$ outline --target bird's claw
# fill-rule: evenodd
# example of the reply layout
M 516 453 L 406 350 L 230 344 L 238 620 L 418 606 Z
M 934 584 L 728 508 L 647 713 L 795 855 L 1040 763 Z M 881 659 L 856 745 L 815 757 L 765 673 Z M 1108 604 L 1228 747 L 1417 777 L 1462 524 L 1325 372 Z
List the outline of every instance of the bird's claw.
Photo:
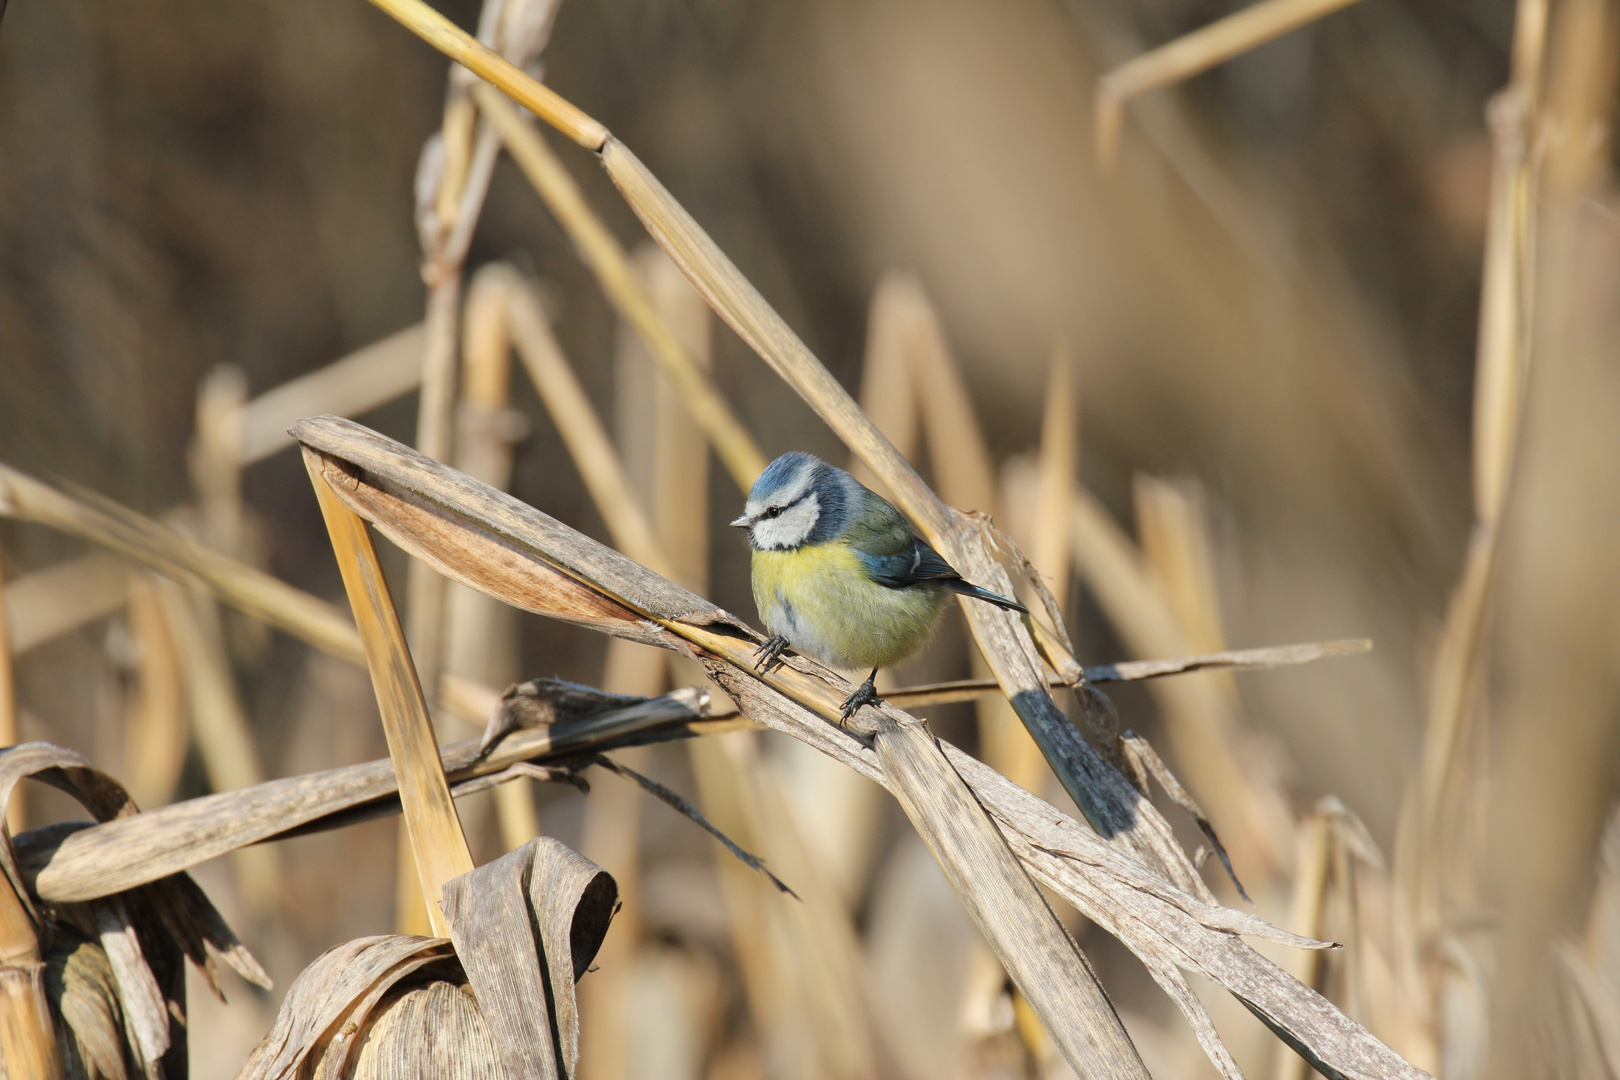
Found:
M 788 646 L 788 640 L 780 634 L 774 634 L 755 650 L 754 655 L 757 669 L 767 672 L 782 664 L 782 654 Z
M 876 692 L 874 679 L 870 676 L 842 703 L 840 726 L 847 725 L 864 705 L 878 705 L 881 700 Z

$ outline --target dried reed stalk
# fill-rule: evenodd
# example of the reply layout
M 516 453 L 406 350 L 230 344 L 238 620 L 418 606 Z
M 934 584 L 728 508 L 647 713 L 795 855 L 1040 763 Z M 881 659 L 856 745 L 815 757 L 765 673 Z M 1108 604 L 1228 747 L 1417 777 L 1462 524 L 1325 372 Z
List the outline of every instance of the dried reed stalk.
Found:
M 1415 1006 L 1423 1011 L 1441 1063 L 1483 1052 L 1490 1039 L 1488 1020 L 1467 1004 L 1486 993 L 1476 969 L 1442 960 L 1467 954 L 1448 926 L 1452 915 L 1478 904 L 1478 869 L 1485 846 L 1475 813 L 1487 778 L 1474 763 L 1482 732 L 1481 697 L 1488 644 L 1488 620 L 1499 559 L 1499 531 L 1517 452 L 1532 329 L 1537 190 L 1544 156 L 1533 149 L 1541 130 L 1549 3 L 1544 0 L 1520 0 L 1516 9 L 1510 82 L 1487 109 L 1493 154 L 1476 357 L 1473 445 L 1474 522 L 1461 574 L 1449 599 L 1442 631 L 1429 674 L 1423 747 L 1417 779 L 1403 806 L 1396 852 L 1396 876 L 1405 904 L 1398 912 L 1413 953 L 1403 957 Z M 1451 1009 L 1476 1018 L 1473 1024 L 1452 1023 L 1448 1032 L 1440 1019 Z
M 1319 659 L 1359 655 L 1370 651 L 1372 643 L 1366 639 L 1348 639 L 1336 641 L 1296 644 L 1161 660 L 1131 661 L 1083 668 L 1086 683 L 1129 682 L 1204 671 L 1257 671 L 1312 662 Z M 919 685 L 898 687 L 884 692 L 884 699 L 899 708 L 909 709 L 929 705 L 965 702 L 1000 691 L 994 679 L 955 680 Z M 1053 675 L 1048 684 L 1054 689 L 1069 686 L 1070 682 Z M 716 710 L 715 718 L 732 715 L 730 711 Z
M 10 881 L 0 876 L 0 1073 L 8 1077 L 55 1080 L 63 1074 L 54 1025 L 45 991 L 43 963 L 38 934 L 28 909 Z
M 424 325 L 416 323 L 307 374 L 291 380 L 246 402 L 241 419 L 241 457 L 244 465 L 255 463 L 295 444 L 285 429 L 302 416 L 325 413 L 355 417 L 420 387 L 422 372 L 421 358 L 425 347 Z
M 420 0 L 373 0 L 377 5 L 429 44 L 479 77 L 496 86 L 514 100 L 585 148 L 598 151 L 609 137 L 607 129 L 550 89 L 527 75 L 519 67 L 471 37 Z
M 767 463 L 751 435 L 736 417 L 707 374 L 653 302 L 616 239 L 587 204 L 574 181 L 534 125 L 498 93 L 484 86 L 474 90 L 477 101 L 501 136 L 509 152 L 569 236 L 619 314 L 643 340 L 649 352 L 673 382 L 694 421 L 706 435 L 738 486 L 746 491 Z
M 155 807 L 169 803 L 183 767 L 189 739 L 186 717 L 184 671 L 180 653 L 163 606 L 159 580 L 147 572 L 138 572 L 130 577 L 128 618 L 135 654 L 135 686 L 128 705 L 123 773 L 132 796 L 140 805 Z
M 918 404 L 910 354 L 912 299 L 917 284 L 905 274 L 889 271 L 879 280 L 870 299 L 859 398 L 860 408 L 903 457 L 912 458 L 920 446 Z M 884 493 L 882 481 L 855 455 L 850 462 L 850 472 L 862 483 Z
M 457 416 L 456 467 L 499 489 L 508 487 L 511 475 L 514 443 L 526 434 L 526 419 L 509 405 L 510 368 L 506 286 L 503 270 L 496 263 L 482 269 L 472 278 L 464 314 L 463 385 Z M 508 686 L 519 679 L 517 612 L 490 598 L 452 583 L 448 599 L 445 658 L 446 670 L 484 686 Z M 504 850 L 514 850 L 539 834 L 539 825 L 528 784 L 500 785 L 492 795 Z M 476 804 L 463 804 L 463 814 L 482 813 Z M 476 817 L 468 826 L 476 834 Z
M 189 453 L 190 474 L 200 516 L 201 538 L 208 546 L 236 558 L 242 558 L 245 538 L 244 515 L 241 486 L 242 454 L 247 387 L 246 374 L 236 365 L 224 364 L 207 373 L 198 388 L 196 429 Z
M 125 606 L 129 598 L 128 562 L 110 553 L 99 551 L 65 560 L 17 578 L 4 588 L 4 612 L 14 656 L 21 656 L 36 647 L 92 621 L 112 614 Z
M 399 779 L 401 804 L 430 921 L 437 936 L 446 936 L 449 928 L 439 903 L 445 884 L 474 868 L 447 784 L 422 689 L 364 521 L 350 509 L 330 485 L 345 481 L 321 467 L 320 459 L 306 451 L 306 460 L 328 529 L 365 650 L 389 748 Z
M 120 553 L 176 580 L 201 583 L 227 604 L 283 630 L 332 655 L 358 664 L 363 657 L 353 626 L 336 608 L 219 552 L 215 552 L 150 519 L 100 497 L 69 495 L 0 463 L 0 515 L 30 521 L 87 539 Z
M 1117 156 L 1124 105 L 1135 96 L 1181 82 L 1356 2 L 1352 0 L 1262 0 L 1114 68 L 1099 78 L 1094 108 L 1094 136 L 1098 158 L 1105 168 L 1111 168 Z
M 19 721 L 12 638 L 9 626 L 9 604 L 0 603 L 0 747 L 14 745 L 19 741 Z M 15 834 L 22 830 L 24 818 L 20 800 L 4 809 L 4 824 Z M 6 577 L 3 557 L 0 557 L 0 598 L 10 598 L 5 583 Z
M 971 758 L 933 740 L 909 716 L 889 707 L 847 731 L 835 723 L 848 684 L 803 658 L 791 657 L 779 670 L 759 672 L 751 659 L 760 638 L 727 614 L 536 511 L 349 422 L 327 418 L 301 423 L 295 432 L 324 473 L 339 482 L 332 490 L 412 554 L 519 607 L 640 642 L 676 649 L 696 658 L 751 717 L 799 738 L 902 794 L 919 830 L 933 832 L 933 847 L 947 860 L 973 859 L 950 873 L 1004 963 L 1070 1061 L 1085 1069 L 1140 1071 L 1131 1049 L 1070 942 L 1019 864 L 1134 950 L 1182 1010 L 1225 1077 L 1238 1074 L 1178 968 L 1201 972 L 1226 987 L 1329 1076 L 1422 1077 L 1416 1070 L 1314 992 L 1282 973 L 1234 936 L 1244 932 L 1299 946 L 1313 944 L 1247 915 L 1197 899 Z M 1004 872 L 997 849 L 1009 843 L 1018 860 Z M 953 805 L 948 823 L 931 815 Z M 1100 1002 L 1096 1009 L 1075 1008 L 1087 1000 Z
M 1508 87 L 1492 100 L 1488 115 L 1494 152 L 1476 357 L 1473 472 L 1475 522 L 1459 580 L 1451 596 L 1430 679 L 1424 740 L 1412 827 L 1418 830 L 1402 858 L 1421 933 L 1433 933 L 1441 916 L 1441 878 L 1457 868 L 1433 871 L 1454 861 L 1456 837 L 1444 835 L 1456 823 L 1444 821 L 1448 791 L 1460 782 L 1475 725 L 1472 720 L 1485 643 L 1484 635 L 1497 559 L 1498 527 L 1509 486 L 1516 449 L 1529 356 L 1535 191 L 1539 158 L 1531 150 L 1540 101 L 1549 5 L 1546 0 L 1520 0 L 1516 11 L 1511 76 Z
M 201 596 L 172 581 L 157 582 L 159 608 L 180 657 L 193 733 L 211 785 L 217 792 L 253 787 L 264 780 L 247 716 L 239 699 L 219 625 L 218 610 L 207 596 Z M 274 909 L 279 898 L 281 878 L 277 854 L 269 848 L 238 852 L 234 860 L 239 890 L 245 907 L 260 916 Z

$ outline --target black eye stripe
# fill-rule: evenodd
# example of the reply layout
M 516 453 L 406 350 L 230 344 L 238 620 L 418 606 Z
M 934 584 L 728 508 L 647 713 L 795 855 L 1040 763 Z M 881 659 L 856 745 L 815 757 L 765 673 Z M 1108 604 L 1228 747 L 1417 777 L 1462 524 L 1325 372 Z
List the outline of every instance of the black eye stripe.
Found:
M 760 514 L 761 519 L 770 519 L 775 518 L 803 503 L 815 493 L 808 490 L 792 502 L 782 506 L 771 506 Z

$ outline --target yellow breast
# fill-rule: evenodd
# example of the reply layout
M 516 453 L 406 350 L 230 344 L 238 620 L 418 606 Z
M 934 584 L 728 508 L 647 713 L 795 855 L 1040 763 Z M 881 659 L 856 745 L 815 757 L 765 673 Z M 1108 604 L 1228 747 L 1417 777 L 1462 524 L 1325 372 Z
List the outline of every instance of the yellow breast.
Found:
M 896 590 L 872 581 L 853 548 L 836 542 L 784 551 L 754 551 L 752 558 L 753 591 L 758 609 L 767 629 L 786 638 L 795 650 L 835 667 L 857 669 L 891 666 L 916 652 L 931 635 L 948 594 L 942 587 L 927 582 Z

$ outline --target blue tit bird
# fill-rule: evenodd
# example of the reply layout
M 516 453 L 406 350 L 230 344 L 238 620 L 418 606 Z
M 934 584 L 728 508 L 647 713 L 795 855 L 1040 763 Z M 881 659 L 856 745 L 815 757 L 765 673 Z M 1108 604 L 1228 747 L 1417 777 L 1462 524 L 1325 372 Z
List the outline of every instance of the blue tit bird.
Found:
M 757 655 L 768 670 L 788 646 L 825 664 L 842 669 L 872 669 L 864 683 L 842 704 L 845 723 L 864 705 L 876 703 L 875 678 L 878 670 L 898 663 L 917 652 L 932 635 L 951 593 L 961 594 L 1024 613 L 1024 606 L 968 582 L 917 535 L 898 509 L 847 473 L 805 452 L 792 452 L 775 459 L 752 485 L 743 514 L 729 524 L 748 529 L 752 553 L 752 584 L 757 609 L 772 635 Z

